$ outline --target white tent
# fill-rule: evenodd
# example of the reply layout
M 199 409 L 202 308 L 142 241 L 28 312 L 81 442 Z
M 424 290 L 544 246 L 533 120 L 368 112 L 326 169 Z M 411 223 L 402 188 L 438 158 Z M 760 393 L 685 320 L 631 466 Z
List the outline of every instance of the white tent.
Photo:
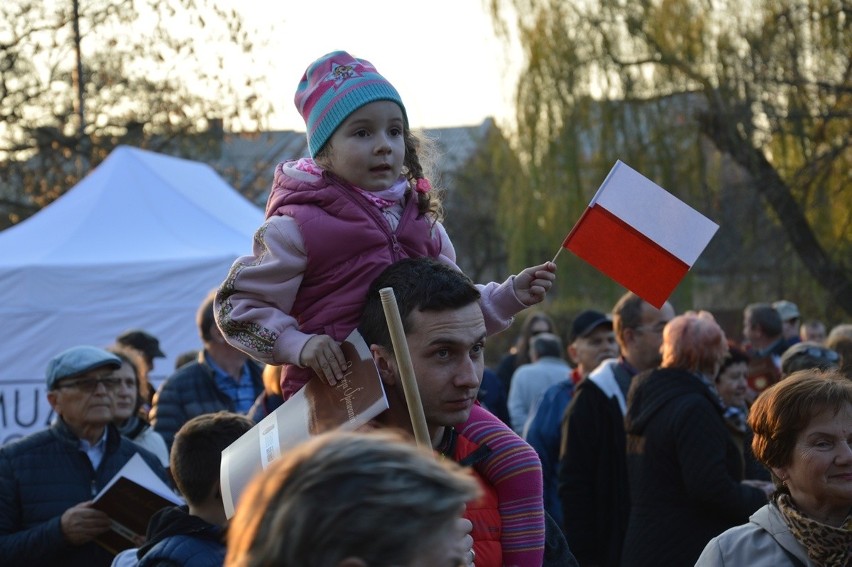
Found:
M 169 375 L 179 354 L 201 347 L 194 316 L 205 295 L 223 281 L 234 258 L 250 251 L 253 232 L 263 221 L 263 212 L 235 191 L 208 165 L 128 147 L 118 147 L 91 173 L 58 200 L 27 220 L 0 233 L 0 287 L 4 299 L 0 303 L 0 443 L 45 426 L 51 412 L 45 398 L 44 373 L 49 358 L 67 348 L 82 344 L 107 346 L 126 329 L 141 328 L 156 336 L 168 358 L 156 360 L 152 381 L 157 383 Z

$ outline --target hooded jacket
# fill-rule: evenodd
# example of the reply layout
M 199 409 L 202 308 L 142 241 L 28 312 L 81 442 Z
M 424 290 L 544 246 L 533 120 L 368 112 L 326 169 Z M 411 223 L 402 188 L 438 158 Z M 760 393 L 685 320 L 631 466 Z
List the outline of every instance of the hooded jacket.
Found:
M 743 477 L 742 455 L 730 437 L 722 416 L 723 408 L 716 393 L 697 375 L 682 369 L 662 368 L 638 375 L 631 386 L 625 423 L 627 438 L 627 461 L 631 500 L 631 509 L 622 555 L 622 565 L 692 565 L 709 539 L 729 528 L 745 521 L 750 514 L 766 503 L 766 497 L 760 489 L 740 484 Z
M 307 160 L 278 164 L 267 207 L 267 222 L 255 233 L 253 254 L 237 258 L 216 297 L 214 308 L 217 323 L 228 341 L 237 348 L 268 364 L 287 365 L 281 384 L 285 401 L 313 376 L 311 369 L 298 367 L 300 354 L 306 342 L 316 334 L 326 334 L 341 342 L 356 327 L 369 286 L 383 269 L 402 258 L 430 256 L 455 267 L 455 251 L 442 225 L 429 216 L 419 214 L 415 198 L 409 197 L 385 214 L 355 190 Z M 514 315 L 525 307 L 514 294 L 513 281 L 510 277 L 505 283 L 479 286 L 487 331 L 492 334 L 508 327 Z
M 189 514 L 187 506 L 165 508 L 154 515 L 149 522 L 146 544 L 138 549 L 139 567 L 157 566 L 212 567 L 223 564 L 226 552 L 223 528 L 209 523 L 199 517 Z
M 294 218 L 301 234 L 306 253 L 309 258 L 290 312 L 299 322 L 300 330 L 305 333 L 327 335 L 340 342 L 357 326 L 366 294 L 372 281 L 385 267 L 403 258 L 427 256 L 437 258 L 441 251 L 441 239 L 433 230 L 433 219 L 419 213 L 416 199 L 408 198 L 403 206 L 397 226 L 393 229 L 381 211 L 356 192 L 327 173 L 317 182 L 299 181 L 285 174 L 280 164 L 276 171 L 276 180 L 267 207 L 267 215 L 284 215 Z M 287 365 L 282 380 L 282 393 L 286 400 L 304 385 L 313 374 L 313 370 Z

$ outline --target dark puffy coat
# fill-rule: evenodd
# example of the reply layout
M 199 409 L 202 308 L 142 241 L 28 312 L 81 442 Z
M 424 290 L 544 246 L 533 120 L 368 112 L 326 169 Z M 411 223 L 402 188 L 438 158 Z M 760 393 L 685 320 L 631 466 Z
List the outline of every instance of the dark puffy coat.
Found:
M 98 469 L 94 470 L 88 456 L 78 448 L 79 441 L 60 418 L 49 429 L 35 433 L 0 448 L 0 562 L 5 565 L 24 565 L 31 567 L 60 565 L 64 567 L 110 565 L 113 556 L 93 542 L 74 547 L 65 541 L 60 525 L 61 515 L 68 509 L 82 502 L 91 500 L 135 453 L 139 453 L 149 466 L 167 483 L 167 475 L 156 456 L 121 436 L 113 425 L 109 426 L 105 453 Z
M 658 369 L 634 378 L 625 422 L 627 435 L 627 460 L 632 504 L 622 555 L 622 566 L 693 566 L 709 540 L 729 528 L 747 521 L 749 515 L 767 503 L 766 495 L 759 489 L 741 484 L 743 477 L 742 455 L 730 436 L 722 416 L 723 409 L 717 395 L 696 375 L 680 369 Z
M 186 506 L 166 508 L 154 515 L 149 523 L 147 534 L 147 543 L 138 550 L 137 555 L 139 559 L 138 567 L 162 566 L 189 567 L 214 567 L 223 565 L 226 552 L 223 528 L 209 523 L 199 517 L 190 515 Z
M 184 423 L 196 416 L 221 411 L 236 411 L 233 400 L 217 388 L 213 370 L 206 361 L 207 354 L 204 350 L 197 361 L 184 365 L 162 383 L 155 396 L 154 405 L 151 411 L 151 423 L 154 430 L 161 434 L 170 450 L 176 433 Z M 262 370 L 258 364 L 249 360 L 250 374 L 257 396 L 264 390 L 261 376 Z

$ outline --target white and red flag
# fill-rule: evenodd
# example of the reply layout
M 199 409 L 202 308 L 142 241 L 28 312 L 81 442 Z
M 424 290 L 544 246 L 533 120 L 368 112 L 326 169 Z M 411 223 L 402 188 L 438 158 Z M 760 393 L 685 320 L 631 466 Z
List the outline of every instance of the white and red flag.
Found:
M 660 308 L 697 259 L 718 229 L 718 225 L 621 161 L 617 161 L 579 220 L 563 242 L 563 246 L 655 307 Z

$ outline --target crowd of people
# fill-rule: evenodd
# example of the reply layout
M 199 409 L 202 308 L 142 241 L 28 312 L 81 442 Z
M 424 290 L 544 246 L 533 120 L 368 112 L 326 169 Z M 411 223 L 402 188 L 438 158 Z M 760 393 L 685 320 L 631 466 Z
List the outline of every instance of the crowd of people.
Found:
M 477 285 L 459 270 L 452 242 L 441 224 L 440 201 L 428 178 L 422 142 L 411 131 L 399 92 L 368 62 L 338 50 L 311 63 L 298 85 L 294 102 L 305 120 L 311 157 L 278 164 L 263 225 L 256 232 L 251 253 L 236 260 L 225 280 L 205 297 L 195 318 L 201 349 L 182 356 L 174 373 L 156 388 L 147 380 L 155 358 L 165 356 L 156 337 L 139 328 L 125 332 L 106 348 L 81 345 L 53 355 L 46 364 L 47 398 L 57 417 L 48 429 L 0 447 L 0 558 L 10 565 L 184 565 L 365 567 L 369 565 L 478 567 L 748 565 L 849 567 L 852 557 L 852 324 L 828 329 L 817 319 L 803 319 L 792 301 L 749 304 L 743 311 L 742 342 L 733 341 L 708 311 L 677 313 L 669 302 L 657 308 L 631 292 L 623 295 L 610 311 L 593 307 L 576 314 L 564 335 L 541 305 L 556 278 L 552 261 L 527 268 L 503 281 Z M 287 452 L 254 478 L 228 521 L 220 482 L 221 452 L 315 378 L 330 387 L 343 380 L 347 362 L 339 343 L 357 328 L 369 346 L 389 407 L 359 432 L 327 432 Z M 101 543 L 114 521 L 92 500 L 136 454 L 186 502 L 159 510 L 128 548 L 116 554 Z M 381 290 L 393 288 L 422 409 L 427 440 L 417 439 L 399 351 L 388 327 Z M 514 346 L 493 370 L 485 367 L 487 337 L 510 328 L 516 316 L 529 308 Z
M 789 301 L 750 304 L 743 309 L 742 342 L 730 339 L 710 312 L 689 312 L 677 315 L 668 302 L 659 309 L 628 292 L 613 307 L 611 317 L 590 309 L 577 315 L 570 326 L 565 359 L 573 368 L 557 383 L 545 388 L 528 410 L 521 433 L 539 454 L 543 467 L 545 508 L 559 521 L 571 549 L 580 565 L 694 565 L 701 555 L 703 565 L 852 565 L 852 431 L 846 415 L 852 383 L 849 355 L 843 346 L 852 337 L 850 325 L 839 324 L 826 333 L 824 324 L 812 318 L 802 323 L 797 305 Z M 835 518 L 818 532 L 832 534 L 831 556 L 822 543 L 798 529 L 779 531 L 778 518 L 790 519 L 777 509 L 779 495 L 786 487 L 759 447 L 761 443 L 776 444 L 777 422 L 764 423 L 763 439 L 754 428 L 757 403 L 787 387 L 789 377 L 824 385 L 835 397 L 827 401 L 814 396 L 813 406 L 802 397 L 795 422 L 787 425 L 783 463 L 789 464 L 797 454 L 790 448 L 809 423 L 822 417 L 820 435 L 834 436 L 822 463 L 805 460 L 799 496 L 804 505 L 833 498 Z M 528 389 L 549 379 L 546 371 L 529 380 L 537 367 L 534 348 L 530 361 L 513 373 L 508 392 L 523 390 L 514 380 L 528 380 Z M 775 560 L 753 564 L 760 551 L 747 548 L 756 529 L 764 537 L 781 532 L 774 545 L 762 540 Z M 528 332 L 535 313 L 529 315 L 515 344 L 535 344 L 537 336 L 559 334 L 552 324 L 538 332 Z M 737 553 L 727 551 L 728 531 L 749 536 L 736 540 Z M 794 504 L 788 507 L 819 523 L 825 520 Z

